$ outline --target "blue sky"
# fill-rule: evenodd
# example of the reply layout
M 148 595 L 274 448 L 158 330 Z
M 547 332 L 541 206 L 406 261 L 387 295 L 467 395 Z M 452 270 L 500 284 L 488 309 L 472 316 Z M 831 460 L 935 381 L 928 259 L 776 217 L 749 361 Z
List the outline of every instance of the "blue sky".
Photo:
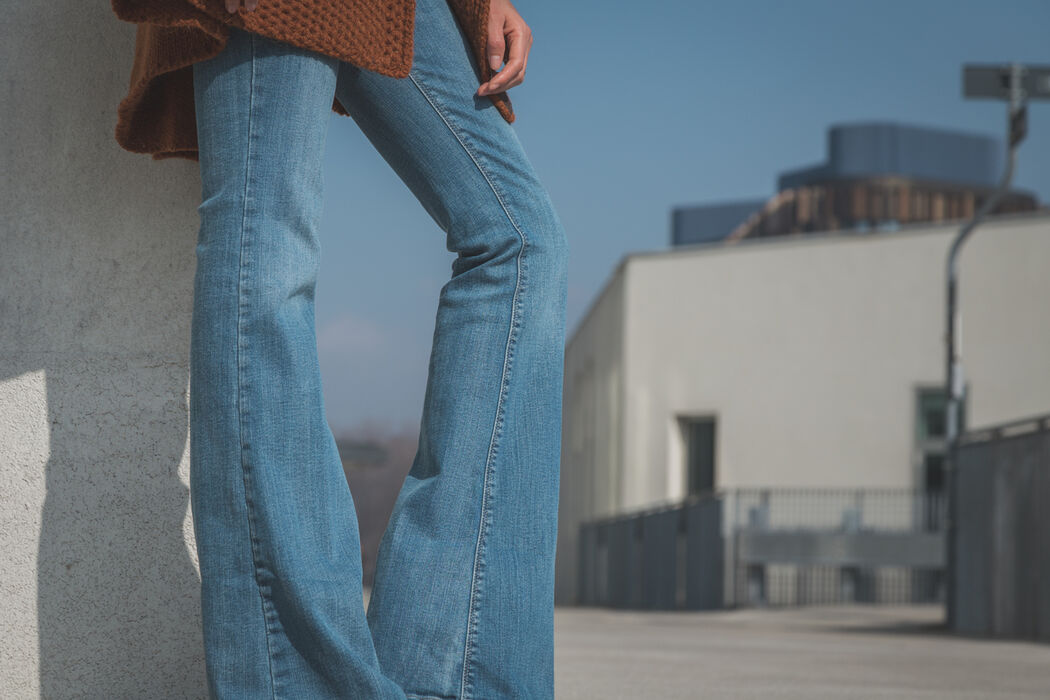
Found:
M 516 5 L 535 33 L 526 82 L 510 91 L 518 117 L 514 127 L 550 193 L 570 238 L 569 335 L 620 258 L 627 252 L 668 248 L 671 207 L 679 205 L 771 196 L 778 172 L 823 160 L 827 126 L 840 122 L 886 120 L 1001 135 L 1005 128 L 1005 106 L 997 102 L 961 98 L 962 64 L 1018 61 L 1050 65 L 1050 3 L 1046 0 L 791 0 L 656 1 L 629 3 L 589 0 L 553 3 L 522 0 Z M 450 276 L 453 255 L 444 248 L 444 235 L 348 118 L 333 114 L 328 139 L 322 263 L 317 293 L 317 331 L 328 418 L 335 432 L 369 425 L 395 429 L 418 427 L 439 290 Z M 1016 184 L 1050 203 L 1050 101 L 1030 106 L 1029 134 L 1020 151 Z

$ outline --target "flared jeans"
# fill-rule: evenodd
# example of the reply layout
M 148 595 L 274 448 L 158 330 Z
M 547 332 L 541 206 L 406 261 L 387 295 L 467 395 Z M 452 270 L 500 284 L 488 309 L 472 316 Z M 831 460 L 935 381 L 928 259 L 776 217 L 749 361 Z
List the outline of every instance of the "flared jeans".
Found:
M 516 135 L 487 98 L 475 96 L 479 80 L 467 41 L 444 0 L 417 0 L 414 65 L 408 78 L 396 79 L 233 27 L 222 53 L 192 66 L 202 187 L 190 353 L 190 497 L 202 582 L 203 635 L 209 691 L 214 698 L 304 700 L 335 698 L 441 700 L 553 697 L 553 599 L 559 472 L 568 246 L 563 228 Z M 319 262 L 325 140 L 334 95 L 439 226 L 453 258 L 451 277 L 440 290 L 418 447 L 379 548 L 375 580 L 366 611 L 362 598 L 362 564 L 356 511 L 324 409 L 315 335 L 314 294 Z M 393 281 L 400 274 L 397 258 L 366 263 L 386 266 Z M 347 235 L 370 235 L 347 222 Z

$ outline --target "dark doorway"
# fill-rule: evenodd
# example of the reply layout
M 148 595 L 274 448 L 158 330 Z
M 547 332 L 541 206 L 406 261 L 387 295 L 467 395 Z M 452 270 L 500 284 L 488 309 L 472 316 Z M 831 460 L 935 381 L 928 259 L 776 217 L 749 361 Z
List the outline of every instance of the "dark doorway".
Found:
M 713 491 L 715 484 L 716 426 L 716 417 L 684 417 L 679 419 L 683 438 L 686 477 L 687 481 L 687 495 L 691 495 Z

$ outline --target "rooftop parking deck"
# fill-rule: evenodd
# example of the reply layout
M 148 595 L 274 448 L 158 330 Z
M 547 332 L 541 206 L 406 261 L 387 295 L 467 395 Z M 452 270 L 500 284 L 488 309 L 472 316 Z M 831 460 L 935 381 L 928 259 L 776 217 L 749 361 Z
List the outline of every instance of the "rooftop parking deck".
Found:
M 757 698 L 784 700 L 847 700 L 873 698 L 987 700 L 999 698 L 1045 700 L 1050 696 L 1050 645 L 969 639 L 949 635 L 943 625 L 944 612 L 940 606 L 872 606 L 852 605 L 710 612 L 632 612 L 595 608 L 556 608 L 556 695 L 559 700 L 627 699 L 682 700 L 731 700 Z

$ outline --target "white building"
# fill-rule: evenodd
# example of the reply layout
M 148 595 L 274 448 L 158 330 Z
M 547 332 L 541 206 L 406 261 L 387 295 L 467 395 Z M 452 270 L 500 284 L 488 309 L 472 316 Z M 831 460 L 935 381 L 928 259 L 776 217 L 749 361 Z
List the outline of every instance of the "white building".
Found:
M 939 487 L 943 407 L 946 256 L 958 225 L 913 226 L 896 232 L 808 234 L 724 245 L 716 243 L 625 255 L 569 340 L 566 351 L 557 581 L 558 603 L 573 603 L 576 597 L 577 541 L 579 522 L 681 498 L 694 491 L 740 487 Z M 1050 213 L 991 218 L 968 239 L 960 258 L 959 304 L 963 315 L 961 349 L 966 380 L 965 423 L 974 427 L 1050 412 Z

